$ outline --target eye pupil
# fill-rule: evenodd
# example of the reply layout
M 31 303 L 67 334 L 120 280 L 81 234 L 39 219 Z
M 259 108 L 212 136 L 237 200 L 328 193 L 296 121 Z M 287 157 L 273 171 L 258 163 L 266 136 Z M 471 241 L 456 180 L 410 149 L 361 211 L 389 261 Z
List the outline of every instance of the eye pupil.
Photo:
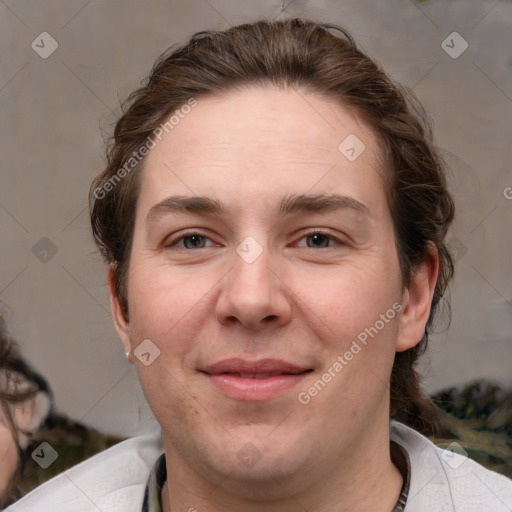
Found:
M 323 234 L 318 233 L 316 234 L 310 235 L 306 238 L 308 238 L 308 247 L 327 247 L 329 242 L 329 237 Z M 313 245 L 309 244 L 309 240 L 313 241 Z
M 314 233 L 306 236 L 307 246 L 311 248 L 324 248 L 329 247 L 330 238 L 328 235 L 321 233 Z M 188 249 L 194 249 L 201 248 L 205 247 L 205 242 L 206 238 L 204 236 L 196 234 L 191 235 L 182 237 L 183 246 Z
M 194 248 L 203 247 L 204 245 L 204 239 L 205 238 L 200 235 L 193 235 L 185 237 L 184 236 L 183 242 L 185 247 L 188 248 Z M 190 240 L 191 244 L 186 243 Z

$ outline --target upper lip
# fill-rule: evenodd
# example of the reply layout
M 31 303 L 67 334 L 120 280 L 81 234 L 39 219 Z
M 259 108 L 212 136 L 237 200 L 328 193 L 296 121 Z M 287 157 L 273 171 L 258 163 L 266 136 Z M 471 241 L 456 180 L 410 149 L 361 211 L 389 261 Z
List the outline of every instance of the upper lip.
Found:
M 297 374 L 312 369 L 290 363 L 283 360 L 275 359 L 264 359 L 252 362 L 244 360 L 240 358 L 232 358 L 224 360 L 199 368 L 199 371 L 209 374 L 214 375 L 226 373 L 244 373 L 248 374 L 259 373 L 274 373 Z

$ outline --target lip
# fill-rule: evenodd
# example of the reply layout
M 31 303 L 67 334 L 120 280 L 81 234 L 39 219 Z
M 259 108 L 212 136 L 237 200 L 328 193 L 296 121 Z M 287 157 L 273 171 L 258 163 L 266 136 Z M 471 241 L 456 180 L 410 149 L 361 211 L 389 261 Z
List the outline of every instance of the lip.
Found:
M 216 375 L 224 373 L 276 373 L 297 374 L 309 370 L 310 368 L 297 365 L 278 359 L 264 359 L 252 362 L 244 360 L 240 358 L 232 358 L 217 362 L 213 364 L 199 368 L 200 371 L 212 375 Z
M 312 369 L 277 359 L 266 359 L 252 362 L 237 358 L 224 360 L 198 369 L 218 391 L 230 398 L 243 401 L 260 401 L 272 399 L 293 388 L 308 376 Z

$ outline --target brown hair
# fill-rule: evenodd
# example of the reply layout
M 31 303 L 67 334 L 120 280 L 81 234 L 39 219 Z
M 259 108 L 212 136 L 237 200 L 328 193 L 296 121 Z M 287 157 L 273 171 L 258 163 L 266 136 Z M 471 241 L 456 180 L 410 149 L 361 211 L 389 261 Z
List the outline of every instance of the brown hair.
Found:
M 35 391 L 31 389 L 27 391 L 21 392 L 15 390 L 9 391 L 9 384 L 13 378 L 14 371 L 13 364 L 17 358 L 15 343 L 8 335 L 3 317 L 0 314 L 0 374 L 3 380 L 6 385 L 6 389 L 0 388 L 0 406 L 4 417 L 12 434 L 13 440 L 16 444 L 18 455 L 18 459 L 15 472 L 11 477 L 4 496 L 0 496 L 0 507 L 6 505 L 10 498 L 17 497 L 16 492 L 16 484 L 21 475 L 22 467 L 22 451 L 18 441 L 17 428 L 13 420 L 11 408 L 12 404 L 23 402 L 35 395 Z
M 13 418 L 12 407 L 34 398 L 39 391 L 45 391 L 52 401 L 53 396 L 46 380 L 30 367 L 19 354 L 17 344 L 9 334 L 3 317 L 0 313 L 0 374 L 3 378 L 2 383 L 6 385 L 6 389 L 0 388 L 0 406 L 10 429 L 17 448 L 18 456 L 17 467 L 9 482 L 5 495 L 0 497 L 0 507 L 6 506 L 20 497 L 18 486 L 27 457 L 27 450 L 20 447 L 19 434 L 29 435 L 30 433 L 22 431 L 16 424 Z M 22 379 L 24 385 L 21 390 L 19 384 Z
M 372 129 L 381 144 L 384 163 L 383 169 L 388 203 L 393 219 L 403 284 L 407 286 L 416 267 L 425 260 L 429 242 L 437 247 L 440 263 L 440 273 L 435 290 L 430 317 L 422 341 L 412 349 L 396 354 L 391 377 L 391 416 L 426 434 L 434 434 L 437 424 L 434 406 L 422 392 L 414 365 L 426 346 L 439 302 L 453 274 L 453 264 L 444 239 L 454 214 L 453 201 L 446 187 L 443 162 L 434 147 L 430 119 L 412 93 L 392 81 L 374 61 L 358 48 L 351 35 L 339 26 L 300 19 L 289 19 L 282 21 L 260 21 L 231 28 L 225 31 L 204 31 L 194 34 L 188 43 L 176 49 L 170 48 L 157 60 L 146 83 L 128 97 L 107 148 L 107 167 L 93 182 L 90 192 L 90 210 L 93 235 L 104 258 L 115 265 L 116 288 L 125 314 L 128 319 L 127 277 L 139 185 L 139 171 L 144 162 L 139 153 L 141 146 L 154 139 L 155 131 L 172 113 L 192 99 L 255 85 L 283 88 L 296 86 L 332 99 L 355 110 Z

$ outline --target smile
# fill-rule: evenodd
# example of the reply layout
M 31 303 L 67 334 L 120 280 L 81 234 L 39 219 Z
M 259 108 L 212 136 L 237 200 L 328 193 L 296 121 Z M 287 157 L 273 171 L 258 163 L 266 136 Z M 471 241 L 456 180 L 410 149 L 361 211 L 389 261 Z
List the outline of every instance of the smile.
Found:
M 239 359 L 228 359 L 200 369 L 200 372 L 204 374 L 210 384 L 218 391 L 228 398 L 244 401 L 262 401 L 274 398 L 290 390 L 304 380 L 312 371 L 314 370 L 280 360 L 266 360 L 255 362 L 249 362 Z

